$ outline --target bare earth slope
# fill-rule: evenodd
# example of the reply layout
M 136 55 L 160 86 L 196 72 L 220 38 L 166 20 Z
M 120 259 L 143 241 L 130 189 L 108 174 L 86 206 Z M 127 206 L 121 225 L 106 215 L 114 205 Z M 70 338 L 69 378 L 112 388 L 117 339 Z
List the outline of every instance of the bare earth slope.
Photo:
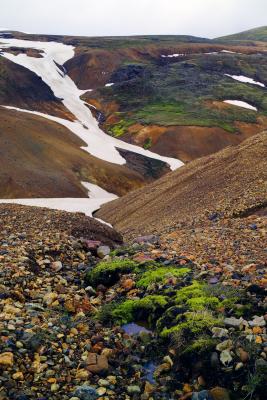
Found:
M 139 187 L 145 182 L 142 174 L 123 166 L 109 163 L 92 156 L 79 147 L 86 144 L 61 125 L 38 116 L 0 108 L 0 152 L 1 162 L 0 185 L 0 198 L 60 197 L 87 197 L 87 190 L 82 186 L 81 181 L 87 181 L 99 185 L 108 191 L 121 195 L 132 189 Z
M 14 106 L 26 109 L 44 112 L 64 118 L 73 120 L 74 116 L 65 108 L 60 99 L 56 98 L 50 87 L 46 85 L 44 81 L 38 76 L 24 67 L 14 63 L 0 56 L 0 104 L 3 105 Z
M 210 218 L 216 217 L 216 213 L 227 216 L 241 216 L 249 213 L 256 209 L 265 208 L 267 197 L 267 133 L 266 131 L 247 140 L 235 147 L 229 147 L 213 155 L 196 160 L 174 172 L 167 175 L 142 189 L 133 192 L 122 198 L 109 203 L 102 207 L 97 216 L 112 223 L 116 229 L 122 232 L 126 238 L 146 233 L 163 233 L 168 227 L 169 231 L 176 228 L 178 223 L 196 222 Z

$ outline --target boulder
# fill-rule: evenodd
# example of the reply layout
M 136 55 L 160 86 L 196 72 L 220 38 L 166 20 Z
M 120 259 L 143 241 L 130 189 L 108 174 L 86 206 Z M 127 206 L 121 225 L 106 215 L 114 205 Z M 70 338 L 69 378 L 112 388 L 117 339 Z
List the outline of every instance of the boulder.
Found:
M 230 400 L 230 397 L 228 391 L 225 389 L 220 387 L 216 387 L 211 390 L 210 389 L 210 394 L 213 400 Z
M 134 242 L 139 244 L 143 243 L 147 243 L 154 244 L 158 242 L 159 241 L 159 237 L 155 235 L 148 235 L 144 236 L 141 236 L 134 239 Z
M 93 387 L 85 385 L 77 387 L 73 395 L 81 400 L 95 400 L 99 398 L 99 396 L 95 389 Z
M 109 255 L 111 250 L 109 246 L 99 246 L 97 250 L 97 254 L 99 258 L 103 259 L 105 257 Z
M 225 325 L 231 327 L 238 328 L 242 327 L 244 323 L 244 319 L 241 317 L 238 319 L 234 317 L 228 317 L 230 318 L 225 318 L 224 321 Z
M 99 355 L 95 353 L 90 353 L 88 354 L 87 363 L 87 370 L 93 373 L 98 374 L 107 371 L 109 367 L 107 357 L 104 355 L 103 354 Z
M 14 358 L 13 353 L 10 352 L 0 353 L 0 366 L 8 367 L 12 367 L 14 362 Z

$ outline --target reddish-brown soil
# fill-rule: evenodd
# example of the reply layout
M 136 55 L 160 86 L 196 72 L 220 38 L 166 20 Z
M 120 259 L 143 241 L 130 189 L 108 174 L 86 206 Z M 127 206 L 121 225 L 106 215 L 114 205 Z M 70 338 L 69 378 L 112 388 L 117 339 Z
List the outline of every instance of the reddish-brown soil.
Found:
M 243 216 L 267 206 L 267 133 L 266 131 L 244 141 L 239 146 L 232 146 L 212 155 L 195 160 L 174 172 L 168 174 L 155 182 L 124 197 L 107 204 L 102 207 L 97 216 L 112 223 L 115 228 L 123 233 L 127 238 L 146 233 L 162 233 L 166 230 L 176 229 L 177 225 L 206 220 L 215 213 L 226 216 Z
M 80 148 L 86 144 L 61 125 L 37 116 L 0 108 L 0 155 L 1 159 L 0 198 L 59 197 L 87 197 L 87 192 L 80 182 L 84 180 L 97 184 L 108 191 L 121 195 L 141 186 L 147 181 L 152 181 L 152 177 L 146 177 L 146 170 L 137 172 L 131 168 L 110 163 L 97 159 Z
M 50 88 L 44 83 L 42 79 L 32 72 L 27 69 L 0 56 L 0 104 L 10 106 L 37 111 L 57 116 L 66 119 L 73 120 L 74 116 L 65 108 L 60 99 L 56 98 Z

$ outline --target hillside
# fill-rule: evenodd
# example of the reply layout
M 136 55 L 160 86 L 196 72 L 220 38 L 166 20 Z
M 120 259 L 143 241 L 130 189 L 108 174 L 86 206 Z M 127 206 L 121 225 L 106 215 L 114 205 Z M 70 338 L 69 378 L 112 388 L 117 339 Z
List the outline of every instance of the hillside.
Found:
M 241 41 L 260 41 L 267 42 L 267 26 L 262 26 L 264 27 L 260 27 L 252 29 L 239 33 L 222 37 L 221 37 L 217 39 L 228 41 L 236 41 L 234 40 Z
M 135 188 L 139 187 L 153 178 L 153 173 L 159 177 L 164 171 L 164 164 L 156 161 L 147 166 L 141 163 L 137 172 L 133 161 L 130 167 L 113 164 L 92 156 L 80 148 L 86 144 L 64 127 L 52 121 L 48 121 L 40 116 L 29 114 L 24 114 L 17 111 L 0 108 L 0 116 L 1 122 L 0 131 L 1 149 L 0 198 L 27 198 L 50 197 L 54 198 L 71 197 L 87 197 L 87 191 L 80 181 L 90 182 L 100 186 L 108 192 L 115 193 L 120 196 Z
M 210 219 L 248 215 L 256 210 L 266 207 L 267 191 L 266 181 L 267 177 L 267 132 L 263 132 L 235 147 L 229 147 L 213 155 L 196 160 L 174 172 L 167 175 L 142 189 L 133 192 L 122 198 L 105 205 L 95 215 L 113 224 L 115 228 L 124 234 L 127 239 L 140 234 L 148 234 L 155 233 L 160 234 L 172 231 L 180 224 L 205 224 Z
M 267 82 L 265 44 L 252 46 L 248 42 L 243 45 L 232 43 L 224 44 L 212 42 L 181 43 L 179 40 L 167 43 L 159 38 L 157 43 L 131 45 L 127 41 L 118 48 L 111 40 L 109 48 L 103 47 L 97 42 L 96 47 L 77 47 L 74 58 L 65 64 L 67 71 L 81 89 L 89 88 L 93 90 L 83 96 L 84 101 L 94 105 L 101 114 L 100 123 L 105 132 L 124 141 L 148 148 L 162 155 L 170 155 L 186 162 L 219 150 L 230 144 L 240 143 L 243 139 L 266 128 L 265 86 Z M 248 112 L 246 108 L 238 107 L 224 103 L 225 100 L 240 100 L 257 108 L 258 112 Z M 254 82 L 259 82 L 262 86 L 242 81 L 238 77 L 246 77 Z

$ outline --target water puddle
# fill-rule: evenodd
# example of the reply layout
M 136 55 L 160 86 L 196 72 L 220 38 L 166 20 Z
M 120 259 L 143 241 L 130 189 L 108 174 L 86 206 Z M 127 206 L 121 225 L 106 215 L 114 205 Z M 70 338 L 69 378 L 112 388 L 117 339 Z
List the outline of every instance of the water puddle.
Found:
M 143 326 L 139 325 L 135 323 L 127 323 L 129 324 L 122 325 L 122 329 L 124 330 L 126 334 L 131 335 L 137 335 L 144 332 L 147 333 L 153 333 L 151 332 L 153 331 L 149 330 Z
M 151 384 L 155 384 L 156 382 L 154 378 L 154 373 L 157 367 L 155 363 L 152 361 L 150 361 L 143 365 L 143 367 L 145 372 L 143 378 L 143 379 L 147 381 Z

